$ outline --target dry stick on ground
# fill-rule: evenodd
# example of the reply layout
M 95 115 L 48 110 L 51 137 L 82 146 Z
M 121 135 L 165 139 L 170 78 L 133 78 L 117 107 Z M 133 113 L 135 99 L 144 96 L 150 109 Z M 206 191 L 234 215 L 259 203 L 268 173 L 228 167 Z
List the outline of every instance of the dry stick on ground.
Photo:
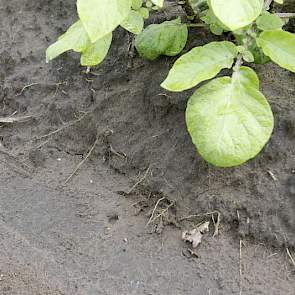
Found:
M 6 124 L 10 123 L 23 122 L 28 120 L 32 118 L 31 116 L 22 116 L 20 117 L 0 117 L 0 123 Z
M 155 205 L 153 209 L 152 213 L 149 220 L 146 225 L 147 226 L 151 223 L 154 217 L 155 212 L 159 204 L 162 200 L 166 199 L 166 197 L 163 197 L 159 199 L 158 200 Z
M 173 207 L 175 204 L 175 202 L 171 202 L 166 208 L 161 211 L 161 213 L 160 213 L 153 218 L 150 222 L 151 223 L 152 223 L 156 220 L 162 216 L 167 212 L 168 212 L 169 208 Z
M 127 193 L 127 195 L 131 194 L 135 188 L 145 180 L 150 170 L 150 166 L 149 166 L 144 175 L 139 181 L 137 181 Z
M 212 220 L 214 225 L 215 231 L 214 229 L 213 237 L 214 237 L 218 236 L 219 232 L 220 219 L 221 215 L 220 212 L 216 211 L 217 217 L 217 221 L 215 221 L 214 214 L 212 214 Z
M 86 161 L 90 156 L 92 153 L 98 142 L 99 138 L 97 137 L 94 143 L 87 154 L 85 158 L 80 162 L 72 173 L 66 180 L 64 184 L 67 184 L 72 178 L 75 174 L 81 167 Z
M 294 267 L 295 267 L 295 261 L 290 252 L 288 248 L 286 248 L 286 250 L 287 254 L 290 259 L 290 260 Z
M 242 250 L 243 242 L 244 241 L 240 240 L 239 247 L 239 290 L 240 288 L 239 294 L 242 295 Z

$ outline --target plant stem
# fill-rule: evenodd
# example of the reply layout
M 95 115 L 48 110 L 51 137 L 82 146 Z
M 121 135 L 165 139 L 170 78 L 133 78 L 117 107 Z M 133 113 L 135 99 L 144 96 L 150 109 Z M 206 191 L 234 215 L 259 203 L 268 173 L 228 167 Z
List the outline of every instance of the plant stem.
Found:
M 273 0 L 266 0 L 264 6 L 265 9 L 268 10 L 269 10 L 271 4 Z
M 243 59 L 242 54 L 239 54 L 237 58 L 236 62 L 233 68 L 234 72 L 238 72 L 243 63 Z
M 187 27 L 206 27 L 207 25 L 206 24 L 198 23 L 193 24 L 195 23 L 191 24 L 187 24 Z
M 295 13 L 277 13 L 275 14 L 281 18 L 294 18 L 295 17 Z

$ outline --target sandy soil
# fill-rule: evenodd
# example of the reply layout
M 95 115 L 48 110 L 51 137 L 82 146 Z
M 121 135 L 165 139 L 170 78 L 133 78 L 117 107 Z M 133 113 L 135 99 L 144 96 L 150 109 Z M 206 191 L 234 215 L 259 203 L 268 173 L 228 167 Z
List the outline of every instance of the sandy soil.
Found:
M 295 257 L 295 96 L 295 75 L 272 64 L 256 68 L 261 79 L 262 89 L 272 106 L 275 115 L 276 125 L 271 141 L 257 158 L 240 167 L 229 169 L 218 169 L 208 165 L 197 155 L 185 128 L 184 115 L 185 104 L 191 92 L 172 94 L 164 91 L 159 85 L 173 62 L 171 58 L 162 58 L 153 63 L 128 54 L 130 35 L 119 29 L 116 33 L 111 51 L 105 62 L 88 74 L 79 65 L 79 55 L 69 52 L 50 64 L 45 64 L 45 48 L 76 19 L 74 1 L 48 0 L 37 2 L 29 0 L 11 0 L 0 5 L 0 118 L 16 113 L 20 116 L 30 116 L 29 121 L 0 125 L 0 164 L 2 172 L 0 178 L 0 293 L 5 295 L 34 294 L 111 294 L 145 294 L 206 295 L 257 294 L 292 295 L 295 289 L 294 268 L 285 248 Z M 194 256 L 189 253 L 189 246 L 181 240 L 181 231 L 208 220 L 211 228 Z M 191 31 L 190 40 L 186 49 L 208 42 L 211 38 L 206 31 Z M 214 226 L 211 215 L 205 213 L 219 211 L 221 217 L 218 236 L 213 238 Z M 66 180 L 93 146 L 93 152 L 78 172 L 65 184 Z M 161 200 L 153 215 L 159 217 L 146 226 L 159 199 Z M 183 218 L 198 214 L 193 218 Z

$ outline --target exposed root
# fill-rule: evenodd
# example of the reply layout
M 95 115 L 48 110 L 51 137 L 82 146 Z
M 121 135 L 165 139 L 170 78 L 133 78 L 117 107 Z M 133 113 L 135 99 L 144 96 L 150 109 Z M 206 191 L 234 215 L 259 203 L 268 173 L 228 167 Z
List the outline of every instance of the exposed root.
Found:
M 138 180 L 126 194 L 128 195 L 132 193 L 136 187 L 140 184 L 147 178 L 148 174 L 150 171 L 150 166 L 149 166 L 142 178 Z
M 77 166 L 69 177 L 65 180 L 64 184 L 67 184 L 72 178 L 81 167 L 86 161 L 89 158 L 92 153 L 98 142 L 99 138 L 96 138 L 95 142 L 94 143 L 90 149 L 86 156 Z
M 18 94 L 15 95 L 18 96 L 22 95 L 25 90 L 33 86 L 38 85 L 41 83 L 30 83 L 32 84 L 25 85 Z
M 56 130 L 42 136 L 38 137 L 37 136 L 37 140 L 39 140 L 50 137 L 76 124 L 81 121 L 90 113 L 92 112 L 87 112 L 83 114 L 80 118 L 69 123 Z
M 147 226 L 151 223 L 154 218 L 154 215 L 156 211 L 158 206 L 161 201 L 166 199 L 166 197 L 163 197 L 159 199 L 158 200 L 155 205 L 153 209 L 152 213 L 149 220 L 146 225 Z
M 155 222 L 156 220 L 160 218 L 167 212 L 168 212 L 169 208 L 173 207 L 175 204 L 175 202 L 170 203 L 165 209 L 164 209 L 158 214 L 154 217 L 151 219 L 150 217 L 149 223 L 148 221 L 147 226 L 151 223 Z

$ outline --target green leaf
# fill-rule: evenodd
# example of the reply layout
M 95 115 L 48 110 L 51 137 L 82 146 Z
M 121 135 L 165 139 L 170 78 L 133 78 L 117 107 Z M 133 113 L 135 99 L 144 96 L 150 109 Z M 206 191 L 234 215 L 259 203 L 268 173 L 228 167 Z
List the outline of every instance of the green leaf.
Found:
M 147 8 L 143 7 L 141 7 L 138 11 L 144 19 L 148 19 L 149 17 L 149 10 Z
M 265 55 L 270 57 L 271 60 L 276 63 L 282 67 L 287 69 L 290 71 L 295 72 L 295 35 L 291 33 L 279 30 L 275 31 L 268 31 L 262 32 L 257 40 L 257 44 L 261 47 Z
M 279 4 L 283 4 L 284 0 L 275 0 L 273 1 Z
M 134 34 L 139 34 L 143 29 L 144 24 L 144 20 L 142 16 L 139 12 L 132 10 L 131 10 L 128 16 L 120 25 L 125 29 Z
M 273 128 L 273 115 L 270 107 L 267 101 L 261 92 L 257 88 L 257 81 L 253 84 L 252 82 L 254 75 L 251 70 L 247 70 L 243 67 L 242 71 L 235 73 L 233 78 L 227 77 L 219 78 L 211 81 L 197 90 L 189 100 L 186 112 L 186 119 L 188 130 L 197 149 L 200 154 L 205 160 L 214 165 L 222 167 L 230 167 L 242 164 L 255 156 L 259 153 L 270 138 Z M 245 73 L 248 77 L 242 78 Z
M 84 66 L 93 66 L 97 65 L 103 61 L 107 54 L 109 50 L 111 44 L 112 38 L 112 33 L 109 33 L 109 34 L 98 40 L 94 43 L 91 43 L 89 47 L 84 51 L 82 52 L 81 59 L 81 65 Z
M 161 85 L 164 88 L 171 91 L 181 91 L 192 88 L 201 82 L 215 77 L 223 68 L 231 68 L 235 57 L 237 56 L 237 48 L 233 43 L 226 41 L 220 42 L 212 42 L 204 46 L 194 48 L 190 51 L 182 56 L 175 62 L 166 79 Z
M 218 19 L 214 14 L 212 10 L 212 9 L 209 8 L 206 12 L 204 16 L 201 17 L 201 20 L 205 22 L 206 24 L 211 25 L 215 25 L 223 29 L 223 31 L 229 31 L 229 28 L 227 27 L 221 22 Z
M 90 38 L 93 43 L 111 32 L 123 21 L 128 17 L 131 7 L 131 0 L 77 0 L 77 7 L 79 16 Z
M 209 0 L 209 4 L 215 15 L 219 20 L 231 30 L 233 31 L 248 25 L 254 21 L 258 17 L 262 11 L 264 3 L 264 0 Z
M 213 34 L 218 35 L 222 35 L 223 31 L 223 29 L 219 26 L 216 24 L 210 24 L 210 30 Z
M 163 7 L 164 1 L 165 0 L 151 0 L 153 3 L 154 4 L 159 7 Z
M 247 50 L 243 52 L 242 55 L 243 59 L 247 62 L 252 63 L 250 62 L 254 62 L 255 59 L 251 51 Z
M 166 21 L 160 24 L 153 24 L 149 26 L 138 35 L 135 40 L 135 46 L 137 50 L 141 56 L 147 59 L 153 60 L 161 55 L 174 56 L 180 53 L 183 49 L 187 41 L 188 34 L 188 30 L 186 25 L 181 23 L 180 18 L 170 21 Z
M 137 10 L 138 10 L 142 7 L 143 1 L 144 0 L 132 0 L 132 4 L 131 5 L 132 9 Z
M 53 44 L 47 49 L 46 54 L 46 60 L 47 62 L 55 58 L 61 54 L 69 50 L 73 50 L 77 52 L 81 52 L 85 50 L 90 44 L 90 40 L 85 30 L 81 21 L 78 21 L 72 25 L 67 31 L 66 33 L 59 37 L 58 41 Z
M 240 68 L 239 75 L 236 77 L 239 78 L 239 82 L 247 87 L 248 85 L 257 89 L 258 91 L 260 87 L 260 85 L 259 78 L 254 70 L 250 68 L 245 66 L 241 66 Z
M 274 14 L 272 14 L 266 11 L 257 18 L 256 23 L 256 24 L 259 29 L 264 31 L 269 30 L 275 30 L 280 29 L 283 27 L 284 23 L 282 19 L 278 16 Z

